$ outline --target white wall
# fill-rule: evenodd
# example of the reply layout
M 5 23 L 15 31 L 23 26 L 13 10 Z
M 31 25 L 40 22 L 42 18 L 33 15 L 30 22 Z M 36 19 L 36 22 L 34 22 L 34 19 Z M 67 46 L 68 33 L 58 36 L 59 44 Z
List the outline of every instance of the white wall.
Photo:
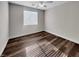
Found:
M 10 6 L 8 7 L 10 7 L 9 11 L 10 11 L 9 15 L 11 16 L 9 18 L 10 22 L 9 20 L 10 26 L 9 24 L 9 29 L 10 35 L 9 33 L 10 38 L 15 38 L 16 37 L 25 35 L 37 32 L 45 30 L 44 29 L 44 11 L 32 8 L 22 6 L 14 4 L 10 4 Z M 34 25 L 24 26 L 23 21 L 24 21 L 23 16 L 24 18 L 23 13 L 24 10 L 28 10 L 38 12 L 38 25 Z
M 46 32 L 47 31 L 51 33 L 62 37 L 75 42 L 78 43 L 79 43 L 79 2 L 78 1 L 76 2 L 68 2 L 58 6 L 52 7 L 54 8 L 48 9 L 45 13 L 45 23 L 46 27 L 45 25 Z
M 7 43 L 8 39 L 8 2 L 0 2 L 0 55 L 1 55 Z

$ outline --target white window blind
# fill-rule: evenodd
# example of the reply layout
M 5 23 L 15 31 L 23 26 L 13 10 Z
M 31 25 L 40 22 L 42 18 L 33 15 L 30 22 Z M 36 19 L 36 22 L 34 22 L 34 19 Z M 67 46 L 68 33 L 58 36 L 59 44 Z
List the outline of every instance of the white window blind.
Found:
M 37 25 L 38 23 L 38 13 L 36 12 L 28 11 L 24 11 L 24 25 Z

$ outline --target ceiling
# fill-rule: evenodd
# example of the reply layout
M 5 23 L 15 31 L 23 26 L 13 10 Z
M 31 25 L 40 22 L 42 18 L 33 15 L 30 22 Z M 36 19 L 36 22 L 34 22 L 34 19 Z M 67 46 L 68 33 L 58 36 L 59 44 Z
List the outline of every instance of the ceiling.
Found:
M 25 6 L 32 7 L 37 9 L 46 10 L 50 8 L 52 8 L 56 6 L 60 5 L 67 2 L 68 1 L 46 1 L 49 3 L 46 3 L 46 6 L 48 7 L 41 7 L 37 6 L 39 7 L 33 6 L 33 4 L 37 4 L 41 1 L 10 1 L 10 3 L 13 3 Z

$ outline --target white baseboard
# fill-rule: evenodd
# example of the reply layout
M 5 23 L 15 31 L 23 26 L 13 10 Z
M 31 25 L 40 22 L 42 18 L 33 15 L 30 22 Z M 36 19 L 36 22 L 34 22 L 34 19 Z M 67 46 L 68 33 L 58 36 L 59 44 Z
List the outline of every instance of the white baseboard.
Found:
M 53 33 L 50 31 L 44 30 L 47 32 L 52 34 L 63 38 L 75 43 L 79 44 L 79 41 L 75 40 L 75 39 L 63 36 L 59 35 L 60 34 Z

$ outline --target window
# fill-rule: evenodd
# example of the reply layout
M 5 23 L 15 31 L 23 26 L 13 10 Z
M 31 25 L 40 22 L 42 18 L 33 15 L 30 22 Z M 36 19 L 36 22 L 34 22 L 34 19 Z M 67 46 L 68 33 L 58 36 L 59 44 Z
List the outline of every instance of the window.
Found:
M 37 25 L 38 23 L 38 13 L 36 12 L 28 11 L 24 11 L 24 25 Z

